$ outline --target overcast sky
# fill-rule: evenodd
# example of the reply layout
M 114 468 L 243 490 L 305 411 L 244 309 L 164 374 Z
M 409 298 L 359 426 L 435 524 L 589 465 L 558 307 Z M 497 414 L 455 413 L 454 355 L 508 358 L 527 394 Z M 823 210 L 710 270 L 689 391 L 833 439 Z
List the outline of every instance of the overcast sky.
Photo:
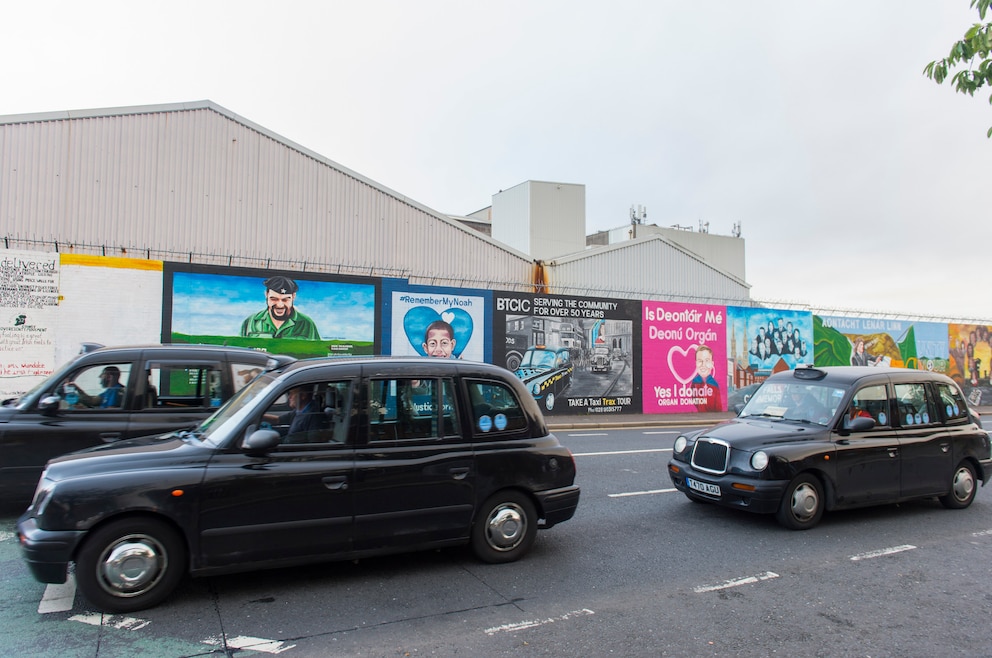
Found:
M 815 307 L 992 320 L 989 267 L 992 257 L 992 141 L 984 137 L 992 122 L 988 89 L 972 99 L 925 79 L 922 68 L 945 53 L 979 17 L 966 0 L 832 0 L 590 1 L 348 0 L 260 2 L 6 2 L 0 29 L 0 115 L 209 100 L 442 213 L 467 214 L 490 205 L 494 193 L 530 179 L 585 184 L 587 233 L 625 225 L 632 205 L 647 207 L 647 224 L 693 226 L 708 221 L 710 233 L 730 235 L 737 222 L 746 241 L 747 279 L 757 300 L 806 303 Z

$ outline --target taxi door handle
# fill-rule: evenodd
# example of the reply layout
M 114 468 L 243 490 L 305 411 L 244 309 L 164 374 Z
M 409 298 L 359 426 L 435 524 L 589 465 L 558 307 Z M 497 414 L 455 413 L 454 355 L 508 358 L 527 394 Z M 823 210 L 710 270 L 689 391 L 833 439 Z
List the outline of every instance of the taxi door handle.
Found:
M 322 478 L 322 482 L 325 487 L 331 490 L 347 490 L 348 486 L 346 476 L 329 476 Z
M 468 474 L 470 470 L 469 467 L 455 467 L 448 470 L 454 478 L 460 480 L 465 478 Z
M 122 438 L 120 432 L 105 432 L 99 434 L 100 438 L 103 442 L 110 443 L 120 440 Z
M 888 448 L 888 455 L 893 458 L 898 456 L 898 449 L 896 448 Z

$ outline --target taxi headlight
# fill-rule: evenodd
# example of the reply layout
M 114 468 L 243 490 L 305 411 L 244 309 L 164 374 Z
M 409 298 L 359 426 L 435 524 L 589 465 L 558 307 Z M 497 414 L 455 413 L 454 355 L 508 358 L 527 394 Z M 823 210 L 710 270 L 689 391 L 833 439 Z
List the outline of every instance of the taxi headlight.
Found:
M 674 444 L 673 449 L 675 454 L 681 454 L 686 448 L 687 444 L 687 440 L 685 436 L 680 436 L 676 440 Z
M 531 391 L 534 396 L 539 396 L 541 393 L 541 387 L 539 383 L 534 383 L 532 386 Z
M 761 471 L 768 465 L 769 459 L 767 453 L 763 451 L 757 451 L 752 456 L 750 462 L 753 469 L 757 471 Z

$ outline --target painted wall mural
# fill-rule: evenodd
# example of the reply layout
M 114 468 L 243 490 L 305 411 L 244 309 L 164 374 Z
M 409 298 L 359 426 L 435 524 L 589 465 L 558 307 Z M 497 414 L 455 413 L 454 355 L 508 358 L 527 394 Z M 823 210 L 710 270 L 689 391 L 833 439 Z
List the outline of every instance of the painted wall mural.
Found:
M 854 365 L 871 366 L 888 366 L 930 370 L 943 373 L 948 373 L 948 325 L 942 323 L 922 322 L 877 318 L 830 316 L 814 316 L 815 363 L 819 366 Z
M 301 357 L 386 354 L 468 359 L 499 364 L 515 372 L 547 414 L 688 413 L 725 410 L 745 402 L 747 393 L 772 373 L 801 366 L 867 365 L 916 368 L 945 373 L 957 381 L 973 405 L 992 405 L 992 325 L 951 324 L 878 318 L 812 315 L 805 311 L 518 293 L 410 285 L 405 279 L 384 279 L 174 263 L 129 258 L 9 251 L 0 256 L 0 358 L 0 387 L 7 396 L 21 394 L 78 351 L 81 341 L 112 345 L 155 340 L 242 346 Z M 139 311 L 118 317 L 118 300 L 102 293 L 109 289 L 128 291 Z
M 961 324 L 948 324 L 948 345 L 949 361 L 947 374 L 958 383 L 972 405 L 976 406 L 992 404 L 992 383 L 990 379 L 992 371 L 992 325 Z
M 377 296 L 378 280 L 333 277 L 293 272 L 239 270 L 166 264 L 163 274 L 164 304 L 162 336 L 168 342 L 220 344 L 253 348 L 300 357 L 354 355 L 369 355 L 380 352 L 377 341 L 378 311 Z
M 640 301 L 494 292 L 493 297 L 493 362 L 515 372 L 547 414 L 639 412 L 640 406 L 635 389 L 635 372 L 639 371 L 640 337 L 634 330 L 640 314 Z
M 704 412 L 725 410 L 727 397 L 727 362 L 726 307 L 717 306 L 653 302 L 643 302 L 641 331 L 643 350 L 642 389 L 644 413 Z
M 421 356 L 486 361 L 491 360 L 491 325 L 488 312 L 492 293 L 488 291 L 417 286 L 407 286 L 405 280 L 385 279 L 383 283 L 384 324 L 382 332 L 383 352 L 394 355 Z

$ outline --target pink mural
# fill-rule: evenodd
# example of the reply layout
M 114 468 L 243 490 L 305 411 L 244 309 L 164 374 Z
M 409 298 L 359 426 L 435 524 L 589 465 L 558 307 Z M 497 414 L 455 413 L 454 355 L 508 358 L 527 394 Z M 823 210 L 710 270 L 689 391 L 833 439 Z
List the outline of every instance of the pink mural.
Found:
M 726 332 L 726 307 L 651 301 L 642 304 L 642 385 L 644 413 L 676 413 L 726 410 L 727 380 Z

